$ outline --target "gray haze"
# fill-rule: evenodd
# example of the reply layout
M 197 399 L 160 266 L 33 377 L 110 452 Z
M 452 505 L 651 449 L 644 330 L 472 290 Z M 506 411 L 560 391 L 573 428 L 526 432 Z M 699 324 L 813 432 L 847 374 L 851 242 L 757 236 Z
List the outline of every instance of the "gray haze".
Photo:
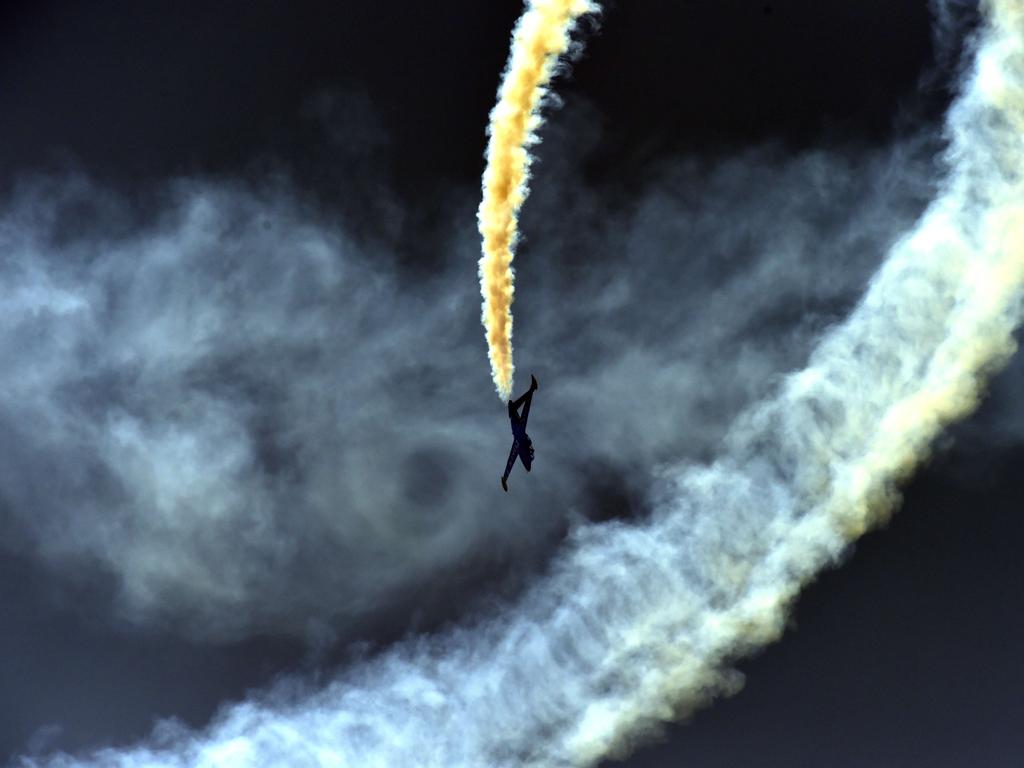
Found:
M 475 266 L 478 249 L 469 192 L 455 194 L 449 243 L 432 274 L 402 267 L 387 221 L 377 222 L 378 237 L 355 236 L 280 178 L 254 183 L 182 178 L 156 191 L 158 214 L 149 216 L 81 176 L 24 178 L 0 211 L 0 452 L 0 545 L 39 556 L 69 576 L 99 570 L 118 584 L 117 612 L 135 622 L 162 624 L 198 638 L 230 639 L 258 631 L 304 635 L 341 632 L 361 617 L 447 598 L 460 577 L 548 549 L 575 517 L 603 518 L 641 510 L 653 467 L 666 460 L 709 458 L 738 409 L 774 389 L 780 374 L 802 365 L 815 337 L 846 314 L 892 241 L 913 222 L 933 190 L 927 141 L 905 141 L 888 150 L 826 150 L 792 158 L 769 146 L 720 162 L 682 162 L 625 202 L 582 181 L 572 147 L 585 120 L 567 112 L 542 149 L 517 261 L 516 344 L 520 388 L 531 371 L 541 382 L 529 425 L 538 453 L 531 476 L 516 466 L 507 497 L 497 483 L 511 442 L 506 417 L 489 386 Z

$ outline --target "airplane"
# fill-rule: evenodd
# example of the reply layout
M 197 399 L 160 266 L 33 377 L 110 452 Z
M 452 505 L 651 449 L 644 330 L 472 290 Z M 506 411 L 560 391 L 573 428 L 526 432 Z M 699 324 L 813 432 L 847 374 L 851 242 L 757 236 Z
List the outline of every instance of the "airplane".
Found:
M 531 469 L 534 453 L 532 442 L 526 432 L 526 427 L 533 393 L 539 388 L 535 377 L 531 375 L 531 384 L 529 390 L 517 400 L 508 402 L 508 411 L 514 438 L 507 462 L 506 468 L 501 480 L 504 491 L 508 491 L 507 479 L 518 456 L 528 473 Z M 523 406 L 522 415 L 518 411 L 520 406 Z

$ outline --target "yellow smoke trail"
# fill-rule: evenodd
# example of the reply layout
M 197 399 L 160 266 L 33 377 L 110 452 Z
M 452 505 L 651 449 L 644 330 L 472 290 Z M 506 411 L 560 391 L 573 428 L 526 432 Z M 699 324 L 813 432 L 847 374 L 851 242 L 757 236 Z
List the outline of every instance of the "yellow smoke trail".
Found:
M 514 292 L 512 262 L 517 235 L 517 214 L 526 196 L 530 161 L 528 146 L 537 142 L 536 131 L 541 123 L 539 109 L 559 57 L 568 50 L 572 29 L 580 16 L 596 10 L 596 5 L 588 0 L 531 0 L 514 31 L 510 56 L 499 92 L 499 99 L 490 116 L 487 165 L 483 178 L 483 198 L 478 211 L 479 230 L 483 239 L 483 255 L 479 263 L 483 308 L 482 313 L 494 383 L 502 401 L 510 398 L 514 370 L 512 358 L 512 306 Z

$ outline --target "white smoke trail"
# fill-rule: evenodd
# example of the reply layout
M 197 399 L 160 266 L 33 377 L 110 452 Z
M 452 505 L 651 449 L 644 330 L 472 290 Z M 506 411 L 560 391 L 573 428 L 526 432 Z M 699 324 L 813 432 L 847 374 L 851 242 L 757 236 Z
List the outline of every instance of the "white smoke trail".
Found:
M 551 572 L 517 606 L 488 623 L 407 644 L 353 669 L 314 695 L 285 702 L 251 702 L 231 708 L 208 732 L 167 735 L 159 746 L 105 751 L 85 761 L 62 755 L 24 765 L 305 766 L 583 766 L 629 748 L 633 739 L 735 684 L 728 661 L 781 634 L 787 607 L 804 582 L 837 557 L 850 541 L 891 510 L 898 497 L 895 485 L 921 461 L 940 427 L 972 408 L 984 378 L 1013 352 L 1024 269 L 1024 6 L 1019 0 L 989 0 L 988 25 L 962 94 L 949 115 L 951 172 L 943 192 L 891 254 L 851 317 L 824 338 L 804 370 L 788 378 L 777 396 L 738 419 L 722 457 L 709 467 L 687 466 L 666 472 L 666 498 L 650 521 L 636 526 L 617 523 L 581 527 Z

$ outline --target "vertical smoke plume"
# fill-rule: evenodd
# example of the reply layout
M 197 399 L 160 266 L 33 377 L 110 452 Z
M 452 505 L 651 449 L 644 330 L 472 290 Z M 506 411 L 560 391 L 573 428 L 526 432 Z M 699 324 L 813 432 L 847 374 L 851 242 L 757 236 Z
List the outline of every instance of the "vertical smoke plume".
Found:
M 110 766 L 260 765 L 591 766 L 605 756 L 626 753 L 635 740 L 739 682 L 730 662 L 783 633 L 787 608 L 806 581 L 835 560 L 857 536 L 891 512 L 898 499 L 897 484 L 923 460 L 939 430 L 974 407 L 986 377 L 1014 352 L 1013 330 L 1020 323 L 1024 257 L 1024 1 L 987 0 L 988 21 L 972 68 L 948 119 L 950 172 L 941 192 L 908 235 L 894 246 L 856 310 L 822 339 L 804 369 L 789 376 L 775 395 L 738 418 L 716 462 L 666 469 L 663 496 L 652 517 L 639 524 L 582 525 L 548 574 L 517 604 L 486 622 L 402 644 L 358 666 L 314 694 L 281 701 L 253 701 L 228 709 L 206 733 L 164 733 L 158 744 L 95 754 L 91 764 Z M 69 766 L 87 764 L 67 755 L 24 764 Z
M 597 10 L 595 5 L 587 0 L 531 0 L 514 31 L 510 56 L 499 92 L 499 99 L 490 116 L 487 165 L 483 178 L 483 198 L 478 211 L 479 229 L 483 239 L 483 254 L 479 266 L 483 302 L 482 319 L 485 328 L 493 379 L 499 395 L 504 401 L 510 397 L 513 379 L 511 306 L 514 292 L 512 262 L 517 235 L 517 214 L 528 192 L 527 184 L 531 159 L 528 147 L 537 141 L 536 131 L 541 123 L 539 109 L 559 57 L 569 49 L 571 32 L 580 16 Z

